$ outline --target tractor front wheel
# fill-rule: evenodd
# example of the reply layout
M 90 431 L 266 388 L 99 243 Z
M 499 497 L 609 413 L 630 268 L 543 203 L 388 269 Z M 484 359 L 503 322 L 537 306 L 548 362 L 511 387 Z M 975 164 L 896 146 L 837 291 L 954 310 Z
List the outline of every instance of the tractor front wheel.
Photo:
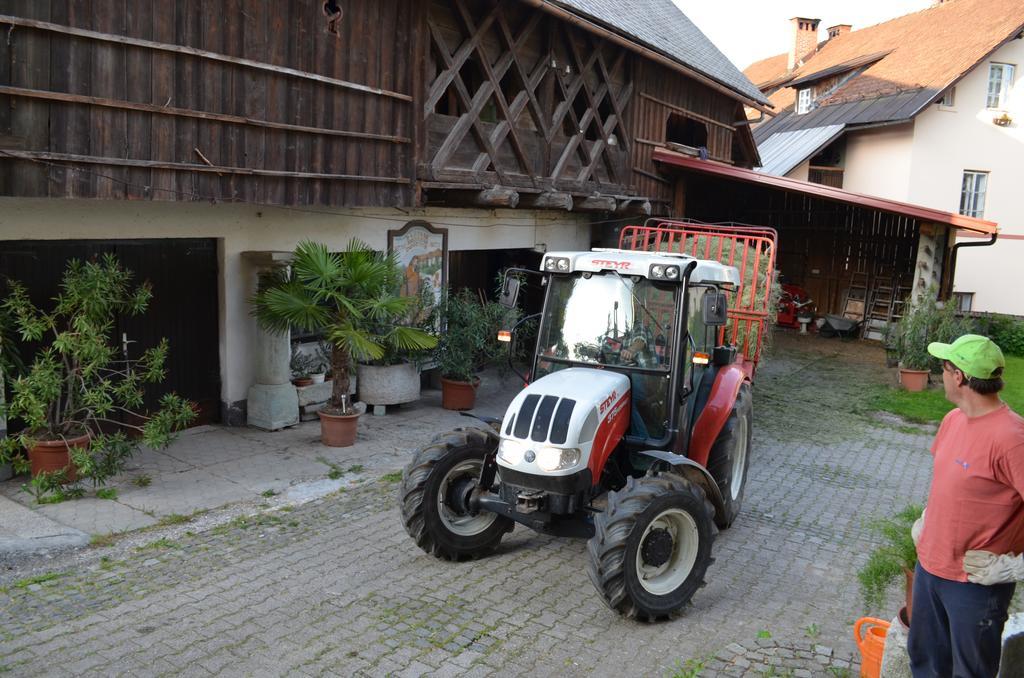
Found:
M 481 556 L 491 551 L 515 524 L 507 518 L 490 512 L 471 512 L 467 506 L 469 496 L 477 484 L 485 458 L 496 451 L 496 439 L 479 429 L 462 428 L 437 437 L 432 443 L 418 450 L 403 473 L 400 497 L 403 523 L 407 532 L 425 552 L 449 560 L 461 560 Z
M 595 535 L 588 543 L 588 574 L 607 605 L 626 617 L 649 621 L 668 618 L 678 613 L 704 583 L 705 572 L 712 561 L 711 548 L 716 530 L 713 520 L 714 510 L 701 488 L 682 477 L 670 473 L 640 479 L 630 478 L 622 490 L 609 492 L 606 511 L 595 516 Z
M 750 456 L 752 437 L 752 398 L 751 389 L 748 384 L 742 384 L 732 410 L 709 454 L 708 469 L 718 485 L 723 499 L 724 509 L 716 514 L 716 524 L 721 530 L 730 527 L 739 514 L 746 485 Z

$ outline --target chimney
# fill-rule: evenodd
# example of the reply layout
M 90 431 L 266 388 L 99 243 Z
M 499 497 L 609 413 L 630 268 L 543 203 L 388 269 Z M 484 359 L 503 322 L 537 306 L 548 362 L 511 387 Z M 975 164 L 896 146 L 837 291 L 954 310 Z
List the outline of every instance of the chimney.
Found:
M 828 40 L 832 39 L 848 33 L 852 30 L 852 25 L 848 24 L 840 24 L 827 28 Z
M 788 58 L 788 70 L 792 70 L 803 62 L 805 58 L 816 51 L 818 42 L 818 27 L 820 19 L 798 17 L 791 19 L 794 30 L 794 38 Z

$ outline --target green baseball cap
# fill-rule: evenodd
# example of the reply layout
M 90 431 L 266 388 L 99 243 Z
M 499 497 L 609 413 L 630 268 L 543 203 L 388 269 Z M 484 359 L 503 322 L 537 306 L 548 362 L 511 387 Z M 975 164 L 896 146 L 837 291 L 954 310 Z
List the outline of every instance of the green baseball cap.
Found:
M 968 334 L 960 337 L 951 344 L 933 342 L 928 345 L 928 352 L 933 356 L 940 359 L 949 361 L 968 376 L 980 379 L 988 379 L 993 378 L 993 372 L 1006 366 L 1002 350 L 990 339 L 980 335 Z

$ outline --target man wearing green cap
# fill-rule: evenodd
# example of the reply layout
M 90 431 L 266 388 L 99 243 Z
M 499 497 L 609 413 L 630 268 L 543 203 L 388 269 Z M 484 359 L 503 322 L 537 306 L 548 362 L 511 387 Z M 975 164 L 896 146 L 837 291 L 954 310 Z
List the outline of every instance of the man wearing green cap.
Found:
M 914 678 L 949 676 L 995 676 L 999 667 L 1002 631 L 1016 582 L 1024 579 L 1024 420 L 999 398 L 1005 362 L 1000 348 L 986 336 L 964 335 L 951 344 L 931 343 L 927 351 L 943 362 L 943 382 L 946 398 L 956 406 L 943 420 L 931 448 L 934 459 L 934 471 L 926 515 L 913 529 L 919 560 L 914 578 L 912 620 L 907 644 Z

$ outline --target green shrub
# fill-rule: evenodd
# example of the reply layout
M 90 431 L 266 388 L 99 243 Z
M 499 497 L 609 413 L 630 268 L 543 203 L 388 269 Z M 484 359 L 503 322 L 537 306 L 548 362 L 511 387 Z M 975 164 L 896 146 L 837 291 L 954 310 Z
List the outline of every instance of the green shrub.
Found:
M 865 566 L 857 573 L 865 605 L 868 610 L 877 610 L 882 606 L 886 592 L 893 583 L 903 577 L 906 570 L 914 571 L 917 561 L 917 552 L 910 532 L 914 522 L 923 514 L 923 507 L 919 505 L 908 505 L 892 518 L 873 521 L 870 528 L 883 537 L 884 543 L 871 553 Z
M 438 342 L 435 359 L 443 377 L 455 381 L 472 382 L 480 369 L 507 356 L 507 344 L 497 341 L 498 330 L 510 325 L 516 313 L 494 302 L 483 302 L 467 288 L 457 292 L 446 294 L 440 305 L 439 311 L 444 327 Z
M 1000 347 L 1005 354 L 1019 356 L 1024 356 L 1024 320 L 1010 316 L 995 314 L 990 316 L 986 334 Z
M 126 359 L 116 338 L 117 318 L 140 315 L 147 309 L 152 295 L 149 283 L 135 284 L 133 273 L 123 267 L 112 254 L 88 261 L 71 260 L 64 271 L 60 291 L 47 310 L 36 307 L 24 285 L 11 279 L 7 283 L 9 293 L 2 303 L 6 330 L 25 342 L 43 342 L 29 366 L 9 384 L 12 397 L 6 407 L 7 417 L 21 419 L 25 426 L 17 435 L 0 441 L 0 463 L 13 459 L 19 472 L 27 471 L 27 463 L 19 454 L 20 448 L 30 449 L 39 441 L 53 441 L 90 434 L 92 443 L 86 448 L 72 448 L 70 453 L 80 479 L 87 479 L 97 488 L 124 469 L 126 463 L 141 443 L 156 449 L 168 446 L 177 431 L 188 425 L 196 416 L 194 404 L 172 393 L 161 396 L 158 407 L 150 410 L 145 402 L 145 388 L 163 382 L 169 346 L 165 339 L 144 351 L 138 359 Z M 62 487 L 63 496 L 81 496 L 81 488 L 58 476 L 33 480 L 27 489 L 38 501 Z
M 931 286 L 900 320 L 893 333 L 887 333 L 886 344 L 894 349 L 903 368 L 917 370 L 928 370 L 937 367 L 938 363 L 927 351 L 928 344 L 932 342 L 950 343 L 961 335 L 975 332 L 973 320 L 958 315 L 955 304 L 951 303 L 940 304 L 937 300 L 937 289 Z

